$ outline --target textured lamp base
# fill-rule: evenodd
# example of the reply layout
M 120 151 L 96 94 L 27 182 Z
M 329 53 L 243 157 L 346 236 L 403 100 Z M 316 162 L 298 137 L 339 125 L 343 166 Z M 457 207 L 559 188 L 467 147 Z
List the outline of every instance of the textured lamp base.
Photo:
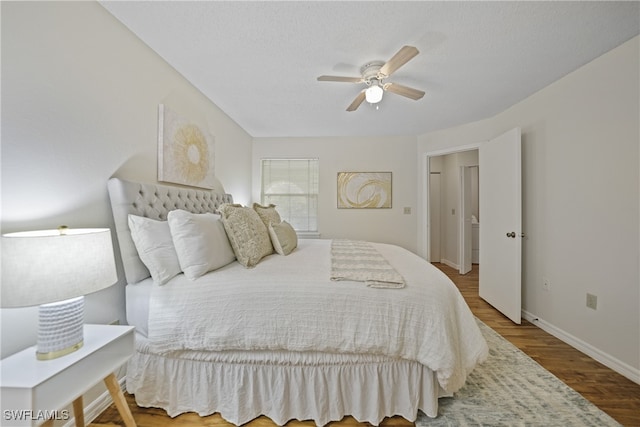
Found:
M 46 304 L 39 306 L 39 323 L 37 343 L 37 360 L 51 360 L 65 355 L 77 350 L 82 347 L 83 343 L 84 309 L 84 297 L 80 297 L 50 304 Z

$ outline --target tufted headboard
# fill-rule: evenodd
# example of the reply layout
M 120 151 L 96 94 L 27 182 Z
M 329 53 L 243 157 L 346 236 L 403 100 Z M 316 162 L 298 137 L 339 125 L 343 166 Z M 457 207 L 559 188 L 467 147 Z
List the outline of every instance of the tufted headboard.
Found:
M 130 234 L 128 223 L 128 215 L 133 214 L 159 220 L 166 220 L 168 212 L 176 209 L 180 209 L 195 213 L 217 213 L 217 209 L 222 203 L 233 203 L 232 195 L 216 193 L 211 191 L 165 185 L 140 183 L 127 181 L 117 178 L 111 178 L 108 182 L 108 189 L 120 251 L 127 283 L 136 283 L 150 276 L 149 271 L 140 259 Z

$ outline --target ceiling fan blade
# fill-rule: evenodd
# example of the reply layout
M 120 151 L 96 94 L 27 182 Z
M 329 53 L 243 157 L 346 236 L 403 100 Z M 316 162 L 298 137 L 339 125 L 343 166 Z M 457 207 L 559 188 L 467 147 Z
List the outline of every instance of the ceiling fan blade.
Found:
M 422 98 L 426 92 L 420 90 L 394 83 L 386 83 L 384 86 L 384 90 L 415 100 Z
M 398 69 L 405 64 L 419 53 L 418 49 L 412 46 L 403 46 L 395 55 L 380 68 L 379 73 L 384 78 L 388 77 Z
M 350 111 L 355 111 L 362 103 L 365 99 L 366 95 L 365 94 L 365 90 L 362 90 L 353 101 L 346 110 L 347 111 L 352 112 Z
M 332 76 L 328 76 L 324 75 L 318 77 L 317 80 L 320 81 L 344 82 L 353 83 L 362 83 L 363 79 L 360 77 L 352 77 Z

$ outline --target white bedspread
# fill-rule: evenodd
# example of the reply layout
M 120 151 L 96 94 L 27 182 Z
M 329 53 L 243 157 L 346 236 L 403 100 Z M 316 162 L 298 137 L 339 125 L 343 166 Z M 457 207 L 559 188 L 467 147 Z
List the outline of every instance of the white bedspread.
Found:
M 404 278 L 407 285 L 403 289 L 366 288 L 362 283 L 334 282 L 330 281 L 330 240 L 300 240 L 298 249 L 288 256 L 270 255 L 252 269 L 246 269 L 236 262 L 191 282 L 181 274 L 164 286 L 154 287 L 151 297 L 149 320 L 149 340 L 152 351 L 162 353 L 178 350 L 262 350 L 317 351 L 336 353 L 367 353 L 418 361 L 436 372 L 441 388 L 451 393 L 462 386 L 468 373 L 487 356 L 488 348 L 467 305 L 453 283 L 440 271 L 412 253 L 394 245 L 373 244 Z

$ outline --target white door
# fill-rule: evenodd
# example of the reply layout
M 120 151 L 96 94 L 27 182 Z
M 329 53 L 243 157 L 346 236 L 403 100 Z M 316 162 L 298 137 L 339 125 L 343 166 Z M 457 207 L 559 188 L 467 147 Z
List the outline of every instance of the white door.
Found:
M 479 150 L 479 175 L 480 215 L 482 223 L 480 230 L 480 257 L 479 296 L 485 300 L 517 324 L 521 324 L 521 254 L 522 250 L 521 156 L 521 130 L 517 127 L 494 139 L 481 144 Z
M 440 173 L 430 173 L 429 188 L 429 211 L 430 233 L 430 245 L 429 262 L 441 262 L 440 245 L 441 247 L 440 236 L 441 227 L 440 214 L 441 204 L 440 200 L 441 196 L 440 190 L 441 186 Z
M 459 274 L 467 274 L 472 269 L 472 201 L 471 168 L 464 166 L 460 166 L 460 197 L 459 242 Z

